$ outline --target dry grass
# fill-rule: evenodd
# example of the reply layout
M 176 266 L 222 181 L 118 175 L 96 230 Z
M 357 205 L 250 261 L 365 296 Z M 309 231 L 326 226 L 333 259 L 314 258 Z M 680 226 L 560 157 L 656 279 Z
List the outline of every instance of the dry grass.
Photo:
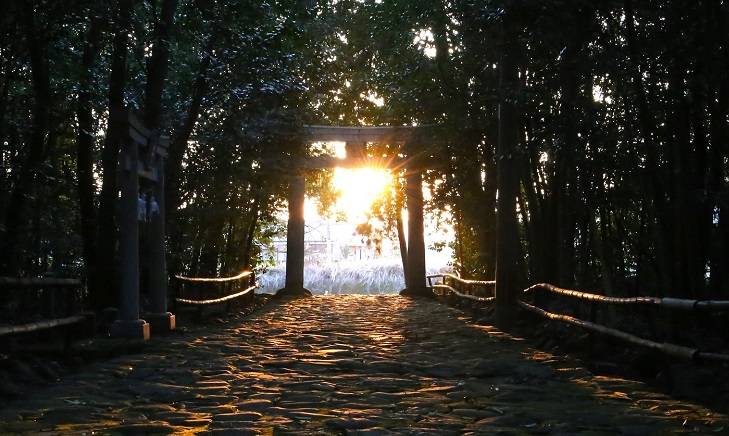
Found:
M 329 265 L 306 265 L 304 276 L 304 286 L 316 294 L 394 294 L 399 292 L 405 287 L 402 265 L 394 259 L 376 259 L 378 260 L 337 262 Z M 259 275 L 258 280 L 261 292 L 268 293 L 273 293 L 285 286 L 285 265 L 269 269 L 266 273 Z

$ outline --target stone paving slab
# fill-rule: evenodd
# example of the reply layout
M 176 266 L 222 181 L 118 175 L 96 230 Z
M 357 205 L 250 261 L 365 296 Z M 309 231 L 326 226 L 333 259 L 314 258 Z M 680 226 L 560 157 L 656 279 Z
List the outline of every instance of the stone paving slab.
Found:
M 460 312 L 432 300 L 417 300 L 396 296 L 370 296 L 336 295 L 278 302 L 250 316 L 220 325 L 188 328 L 163 338 L 153 338 L 141 352 L 89 365 L 0 409 L 0 434 L 233 435 L 350 435 L 373 436 L 402 435 L 618 435 L 729 434 L 729 421 L 725 411 L 708 409 L 698 405 L 674 400 L 635 381 L 594 376 L 574 362 L 529 348 L 526 343 L 494 328 L 470 324 Z

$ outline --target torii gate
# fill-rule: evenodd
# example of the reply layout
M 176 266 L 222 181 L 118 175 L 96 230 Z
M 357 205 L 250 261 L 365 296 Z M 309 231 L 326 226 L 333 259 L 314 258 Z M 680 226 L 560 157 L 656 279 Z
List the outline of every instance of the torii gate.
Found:
M 176 327 L 175 316 L 167 310 L 167 276 L 165 254 L 164 180 L 164 161 L 169 143 L 169 138 L 155 134 L 147 129 L 126 110 L 112 113 L 111 122 L 117 123 L 125 129 L 121 146 L 119 183 L 121 192 L 119 225 L 120 279 L 120 298 L 119 317 L 110 327 L 111 337 L 146 339 L 150 338 L 150 331 L 154 334 L 168 332 Z M 148 282 L 150 298 L 150 312 L 147 316 L 149 323 L 140 317 L 139 221 L 148 222 L 150 231 L 149 270 Z M 153 204 L 147 202 L 140 193 L 139 178 L 147 181 L 153 185 L 150 200 L 155 199 Z
M 305 197 L 305 180 L 304 169 L 359 168 L 370 166 L 385 167 L 391 169 L 406 168 L 406 204 L 408 215 L 407 253 L 404 266 L 406 288 L 401 291 L 401 295 L 412 296 L 432 296 L 432 291 L 426 284 L 422 178 L 423 168 L 417 166 L 415 156 L 401 157 L 366 157 L 366 146 L 367 142 L 386 142 L 407 144 L 411 137 L 422 128 L 413 126 L 370 127 L 305 126 L 304 129 L 307 142 L 345 142 L 346 158 L 339 158 L 328 156 L 306 157 L 297 162 L 299 171 L 292 174 L 288 197 L 287 257 L 285 287 L 277 291 L 277 296 L 308 296 L 312 293 L 304 287 L 304 263 L 305 231 L 304 211 Z

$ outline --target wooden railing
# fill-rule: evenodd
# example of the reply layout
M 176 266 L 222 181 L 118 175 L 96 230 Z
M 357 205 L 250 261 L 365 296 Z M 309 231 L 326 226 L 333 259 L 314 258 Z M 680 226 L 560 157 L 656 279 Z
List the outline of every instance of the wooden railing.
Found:
M 0 326 L 0 337 L 10 337 L 50 329 L 61 329 L 65 339 L 69 338 L 68 330 L 71 326 L 85 324 L 82 328 L 89 331 L 80 332 L 79 335 L 90 336 L 95 333 L 95 320 L 91 313 L 82 313 L 84 287 L 81 281 L 75 279 L 59 278 L 30 278 L 0 277 L 0 293 L 7 310 L 12 310 L 12 315 L 2 321 L 8 325 Z
M 235 276 L 220 278 L 200 278 L 186 277 L 178 275 L 174 277 L 181 282 L 181 288 L 178 297 L 174 300 L 178 304 L 197 306 L 202 310 L 202 307 L 224 303 L 228 304 L 227 310 L 230 310 L 230 304 L 233 300 L 240 299 L 246 302 L 252 301 L 257 284 L 255 280 L 255 274 L 251 271 L 244 271 Z M 194 293 L 197 298 L 191 298 Z
M 700 311 L 707 312 L 729 310 L 729 301 L 705 301 L 671 298 L 645 297 L 620 298 L 588 293 L 560 288 L 546 283 L 540 283 L 527 288 L 524 292 L 525 297 L 532 294 L 532 303 L 521 300 L 516 303 L 522 308 L 545 318 L 559 321 L 580 327 L 591 332 L 609 336 L 631 344 L 655 350 L 669 356 L 684 358 L 729 362 L 729 355 L 701 351 L 696 348 L 651 340 L 616 329 L 604 326 L 595 322 L 598 305 L 624 305 L 654 307 L 663 311 L 678 312 L 689 312 Z M 552 294 L 570 297 L 590 303 L 590 320 L 584 320 L 570 315 L 553 313 L 537 306 L 535 302 L 539 301 L 537 291 L 545 291 Z M 655 320 L 649 320 L 650 323 L 655 324 Z
M 546 283 L 539 283 L 524 290 L 523 298 L 516 303 L 523 309 L 547 319 L 558 321 L 579 327 L 593 333 L 609 336 L 631 344 L 651 349 L 670 356 L 688 359 L 699 359 L 708 361 L 729 362 L 729 355 L 725 354 L 702 351 L 697 348 L 650 340 L 618 329 L 605 326 L 596 322 L 599 306 L 615 305 L 653 308 L 673 313 L 678 312 L 695 312 L 705 315 L 714 312 L 729 310 L 729 301 L 704 301 L 685 299 L 649 297 L 618 298 L 560 288 Z M 494 302 L 493 289 L 496 282 L 467 280 L 448 274 L 437 274 L 428 276 L 429 283 L 437 295 L 482 303 Z M 543 299 L 537 293 L 545 292 L 587 302 L 590 306 L 588 321 L 571 315 L 551 312 L 538 306 Z M 655 320 L 651 319 L 648 325 L 655 325 Z M 487 288 L 492 290 L 490 295 L 485 292 Z M 527 297 L 532 297 L 530 302 L 525 301 Z M 475 287 L 481 292 L 473 292 Z M 432 282 L 438 277 L 440 281 Z
M 455 275 L 447 273 L 438 273 L 427 276 L 428 283 L 435 293 L 442 296 L 450 295 L 474 301 L 483 302 L 490 302 L 495 299 L 494 294 L 495 281 L 467 280 Z M 432 282 L 437 279 L 441 281 Z

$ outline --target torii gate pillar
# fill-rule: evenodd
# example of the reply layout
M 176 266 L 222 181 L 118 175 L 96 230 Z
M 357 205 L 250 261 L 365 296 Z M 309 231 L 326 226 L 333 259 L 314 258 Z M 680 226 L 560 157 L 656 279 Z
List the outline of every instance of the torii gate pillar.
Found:
M 287 230 L 286 282 L 285 280 L 285 287 L 277 291 L 276 296 L 284 296 L 305 297 L 313 295 L 310 291 L 304 287 L 305 222 L 304 217 L 306 182 L 304 173 L 298 174 L 291 178 L 288 197 L 288 210 L 289 214 Z
M 406 277 L 406 288 L 399 293 L 404 296 L 432 296 L 432 289 L 426 286 L 426 269 L 425 254 L 423 205 L 422 172 L 413 171 L 406 175 L 406 203 L 408 214 L 407 260 Z
M 156 212 L 151 214 L 150 228 L 151 232 L 149 268 L 150 268 L 149 280 L 150 296 L 150 312 L 147 317 L 152 335 L 168 333 L 176 328 L 175 314 L 168 312 L 167 301 L 167 282 L 168 278 L 166 264 L 165 233 L 164 161 L 163 156 L 159 156 L 157 164 L 157 182 L 154 188 L 154 193 L 158 206 Z

